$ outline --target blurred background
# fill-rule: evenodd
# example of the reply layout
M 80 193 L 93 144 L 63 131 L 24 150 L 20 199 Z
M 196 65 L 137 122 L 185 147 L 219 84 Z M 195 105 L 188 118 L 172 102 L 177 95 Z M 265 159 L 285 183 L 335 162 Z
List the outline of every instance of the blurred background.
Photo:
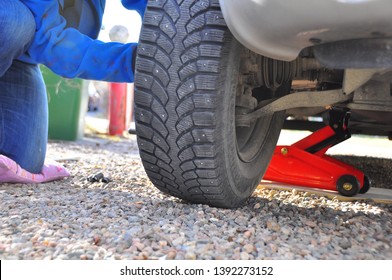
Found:
M 130 128 L 134 129 L 133 112 L 133 84 L 100 82 L 77 79 L 67 79 L 60 77 L 44 66 L 40 66 L 42 71 L 46 85 L 48 97 L 49 115 L 49 139 L 54 140 L 63 140 L 74 141 L 83 138 L 85 133 L 101 134 L 113 136 L 122 135 L 127 132 Z M 137 42 L 139 37 L 141 25 L 141 17 L 137 12 L 128 10 L 123 7 L 120 0 L 112 0 L 106 2 L 106 6 L 101 29 L 98 39 L 104 42 L 120 42 L 124 43 Z

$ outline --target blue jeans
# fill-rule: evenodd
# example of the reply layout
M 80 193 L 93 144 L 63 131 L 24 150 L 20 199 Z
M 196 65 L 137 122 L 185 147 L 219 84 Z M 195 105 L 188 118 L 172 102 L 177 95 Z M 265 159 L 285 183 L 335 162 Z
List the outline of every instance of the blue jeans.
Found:
M 40 173 L 45 159 L 48 131 L 48 106 L 45 85 L 38 65 L 27 64 L 17 60 L 20 55 L 25 52 L 34 35 L 35 29 L 35 22 L 31 12 L 20 1 L 0 0 L 0 121 L 0 154 L 4 155 L 14 160 L 23 168 L 32 173 Z

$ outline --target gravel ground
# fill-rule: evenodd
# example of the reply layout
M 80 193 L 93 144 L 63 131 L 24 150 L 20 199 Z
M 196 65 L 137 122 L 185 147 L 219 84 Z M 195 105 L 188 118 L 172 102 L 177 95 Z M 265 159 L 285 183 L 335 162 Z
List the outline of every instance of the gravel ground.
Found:
M 344 202 L 295 190 L 285 191 L 258 189 L 243 207 L 233 210 L 212 208 L 204 205 L 193 205 L 162 194 L 151 184 L 145 174 L 138 155 L 136 142 L 133 135 L 112 141 L 100 138 L 90 138 L 77 142 L 50 142 L 48 154 L 52 159 L 69 158 L 63 162 L 71 173 L 71 177 L 60 181 L 39 185 L 0 184 L 0 259 L 188 259 L 392 259 L 392 205 L 375 203 L 370 201 Z M 370 160 L 378 171 L 378 163 L 382 163 L 382 174 L 375 173 L 375 186 L 391 187 L 391 160 Z M 86 180 L 87 176 L 100 172 L 111 179 L 110 183 L 91 183 Z M 357 164 L 363 164 L 363 158 L 351 158 Z M 373 169 L 369 163 L 366 168 Z

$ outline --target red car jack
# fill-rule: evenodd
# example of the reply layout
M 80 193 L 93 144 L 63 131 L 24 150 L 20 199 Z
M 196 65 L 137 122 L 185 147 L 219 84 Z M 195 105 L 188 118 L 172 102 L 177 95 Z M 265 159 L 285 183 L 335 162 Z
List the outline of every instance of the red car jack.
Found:
M 350 110 L 341 108 L 332 108 L 329 113 L 330 118 L 329 125 L 313 133 L 307 137 L 289 146 L 277 146 L 269 166 L 263 179 L 266 180 L 279 182 L 306 187 L 337 191 L 344 196 L 353 196 L 359 193 L 366 193 L 370 187 L 370 182 L 368 178 L 364 173 L 349 165 L 326 155 L 325 154 L 329 148 L 351 137 L 348 127 L 348 123 L 350 116 Z

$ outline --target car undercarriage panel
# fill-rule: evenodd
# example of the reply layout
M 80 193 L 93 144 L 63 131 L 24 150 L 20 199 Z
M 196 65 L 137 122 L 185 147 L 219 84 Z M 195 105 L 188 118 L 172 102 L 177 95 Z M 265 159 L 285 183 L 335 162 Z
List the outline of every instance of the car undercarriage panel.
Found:
M 280 60 L 289 61 L 294 60 L 304 48 L 333 42 L 357 39 L 372 38 L 383 38 L 392 37 L 392 1 L 388 0 L 298 0 L 294 1 L 280 0 L 219 0 L 227 24 L 234 36 L 245 46 L 255 52 L 268 57 Z

